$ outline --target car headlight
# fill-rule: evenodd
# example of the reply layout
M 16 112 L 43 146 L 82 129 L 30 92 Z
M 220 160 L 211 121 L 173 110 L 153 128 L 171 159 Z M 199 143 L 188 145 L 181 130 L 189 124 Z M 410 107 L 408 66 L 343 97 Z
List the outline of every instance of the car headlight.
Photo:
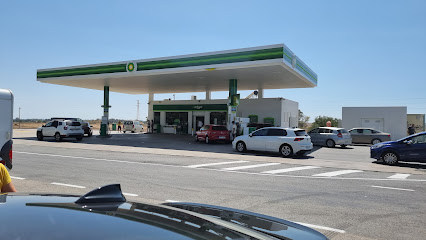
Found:
M 371 145 L 371 149 L 375 149 L 380 148 L 386 145 L 384 144 L 376 144 L 372 146 Z

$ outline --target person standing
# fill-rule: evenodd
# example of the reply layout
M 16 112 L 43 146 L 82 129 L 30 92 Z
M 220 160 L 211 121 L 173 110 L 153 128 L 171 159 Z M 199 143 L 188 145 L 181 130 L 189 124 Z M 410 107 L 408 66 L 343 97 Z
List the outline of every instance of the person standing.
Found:
M 234 120 L 233 122 L 232 120 L 232 139 L 233 141 L 236 137 L 237 127 Z
M 414 124 L 412 124 L 408 127 L 408 131 L 409 135 L 411 135 L 415 134 L 415 129 Z
M 16 192 L 16 190 L 12 182 L 10 175 L 9 175 L 8 171 L 4 165 L 0 163 L 0 185 L 1 193 L 12 192 Z
M 203 127 L 203 123 L 200 119 L 197 124 L 197 129 L 198 127 L 197 131 L 201 128 Z
M 118 132 L 121 133 L 122 129 L 121 124 L 122 126 L 122 122 L 120 121 L 119 120 L 117 126 L 118 124 Z
M 151 121 L 149 120 L 147 120 L 147 133 L 150 133 L 151 129 L 150 131 L 151 127 Z

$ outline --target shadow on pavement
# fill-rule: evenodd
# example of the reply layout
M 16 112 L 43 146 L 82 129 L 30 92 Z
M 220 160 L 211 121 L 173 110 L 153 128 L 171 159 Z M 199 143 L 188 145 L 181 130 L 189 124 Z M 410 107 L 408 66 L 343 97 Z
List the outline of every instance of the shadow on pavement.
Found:
M 410 168 L 422 170 L 426 170 L 426 164 L 411 162 L 399 162 L 396 164 L 391 166 L 396 167 Z M 371 163 L 381 164 L 386 165 L 382 162 L 378 161 L 374 161 Z
M 228 143 L 217 142 L 208 144 L 204 142 L 196 142 L 193 136 L 189 135 L 169 134 L 154 134 L 122 133 L 120 134 L 112 134 L 112 137 L 108 138 L 100 138 L 95 136 L 85 137 L 82 141 L 78 141 L 74 138 L 64 138 L 61 142 L 66 142 L 82 144 L 95 144 L 119 146 L 134 147 L 155 148 L 177 150 L 182 150 L 204 152 L 235 154 L 244 155 L 278 157 L 283 157 L 278 153 L 269 152 L 249 151 L 245 153 L 240 153 L 232 148 L 232 144 Z M 312 151 L 302 156 L 294 156 L 295 159 L 309 159 L 314 157 L 308 156 L 312 152 L 317 151 L 321 147 L 315 147 Z M 37 137 L 15 137 L 15 139 L 34 141 L 38 142 Z M 56 142 L 54 138 L 45 138 L 43 142 Z

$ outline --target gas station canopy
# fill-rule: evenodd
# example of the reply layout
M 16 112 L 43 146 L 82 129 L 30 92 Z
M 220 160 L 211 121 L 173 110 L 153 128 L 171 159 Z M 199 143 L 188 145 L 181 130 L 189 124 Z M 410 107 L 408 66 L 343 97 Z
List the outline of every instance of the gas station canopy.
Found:
M 238 79 L 238 90 L 273 89 L 296 88 L 308 88 L 317 86 L 317 75 L 287 47 L 283 44 L 273 45 L 249 48 L 178 56 L 120 62 L 37 70 L 37 80 L 46 83 L 92 89 L 104 90 L 104 86 L 109 86 L 110 91 L 131 94 L 200 92 L 209 91 L 229 91 L 229 79 Z

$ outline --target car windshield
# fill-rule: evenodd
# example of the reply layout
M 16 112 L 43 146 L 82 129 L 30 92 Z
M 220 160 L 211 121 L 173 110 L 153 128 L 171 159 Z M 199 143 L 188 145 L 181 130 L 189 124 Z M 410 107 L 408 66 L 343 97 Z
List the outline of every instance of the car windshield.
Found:
M 228 129 L 224 126 L 212 126 L 212 130 L 221 131 L 227 131 Z
M 295 131 L 296 136 L 306 136 L 307 134 L 305 130 L 299 130 Z

